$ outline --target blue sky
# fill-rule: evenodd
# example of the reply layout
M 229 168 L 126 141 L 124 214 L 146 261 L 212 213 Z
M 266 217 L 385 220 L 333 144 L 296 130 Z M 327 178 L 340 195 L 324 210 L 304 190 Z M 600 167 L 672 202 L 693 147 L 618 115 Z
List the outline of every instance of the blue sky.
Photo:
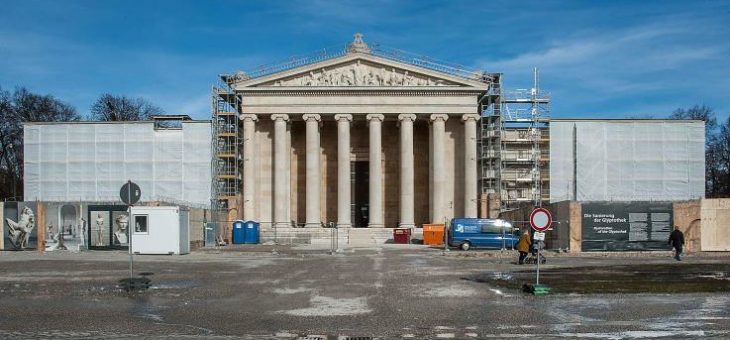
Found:
M 533 66 L 541 69 L 541 87 L 553 93 L 552 116 L 561 118 L 664 117 L 676 108 L 702 104 L 713 107 L 722 119 L 730 114 L 730 1 L 318 1 L 1 1 L 0 21 L 0 86 L 7 89 L 23 85 L 36 92 L 51 94 L 75 106 L 83 115 L 102 92 L 144 97 L 171 114 L 187 114 L 204 120 L 210 116 L 210 88 L 219 74 L 252 69 L 259 65 L 349 42 L 354 32 L 363 32 L 365 41 L 424 55 L 472 68 L 504 73 L 505 88 L 529 88 Z

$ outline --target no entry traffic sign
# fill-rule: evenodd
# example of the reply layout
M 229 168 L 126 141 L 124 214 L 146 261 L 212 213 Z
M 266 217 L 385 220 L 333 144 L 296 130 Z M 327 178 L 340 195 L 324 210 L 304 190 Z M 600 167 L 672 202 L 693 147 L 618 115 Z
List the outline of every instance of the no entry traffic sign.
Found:
M 120 190 L 120 195 L 121 199 L 124 203 L 128 205 L 132 205 L 136 203 L 140 200 L 141 196 L 141 191 L 139 186 L 133 182 L 129 181 L 123 185 Z
M 552 217 L 549 211 L 543 208 L 535 208 L 530 215 L 530 223 L 532 228 L 536 231 L 541 232 L 547 230 L 551 226 L 552 222 Z

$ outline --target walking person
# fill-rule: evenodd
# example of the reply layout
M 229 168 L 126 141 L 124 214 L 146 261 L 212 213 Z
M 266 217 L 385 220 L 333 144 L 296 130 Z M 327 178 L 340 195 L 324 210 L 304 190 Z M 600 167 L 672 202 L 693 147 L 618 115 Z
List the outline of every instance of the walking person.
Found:
M 669 245 L 674 247 L 675 251 L 675 255 L 674 257 L 677 261 L 681 261 L 680 257 L 683 251 L 684 239 L 684 235 L 676 225 L 674 229 L 670 234 L 669 239 Z
M 530 250 L 532 242 L 529 230 L 525 230 L 518 242 L 516 248 L 519 253 L 518 264 L 522 265 Z

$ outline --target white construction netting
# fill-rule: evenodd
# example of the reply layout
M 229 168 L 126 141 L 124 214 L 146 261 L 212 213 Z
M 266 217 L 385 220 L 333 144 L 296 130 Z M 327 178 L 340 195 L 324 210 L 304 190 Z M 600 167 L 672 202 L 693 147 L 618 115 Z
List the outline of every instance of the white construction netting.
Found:
M 110 202 L 119 201 L 119 190 L 128 179 L 139 185 L 142 193 L 141 202 L 164 201 L 199 206 L 209 205 L 211 178 L 211 139 L 209 122 L 183 122 L 182 129 L 155 129 L 152 122 L 136 123 L 79 123 L 57 124 L 26 124 L 24 130 L 24 201 L 101 201 Z
M 705 138 L 703 122 L 673 121 L 552 121 L 550 125 L 550 201 L 555 202 L 566 200 L 589 201 L 666 201 L 696 199 L 704 197 L 705 169 L 704 146 Z

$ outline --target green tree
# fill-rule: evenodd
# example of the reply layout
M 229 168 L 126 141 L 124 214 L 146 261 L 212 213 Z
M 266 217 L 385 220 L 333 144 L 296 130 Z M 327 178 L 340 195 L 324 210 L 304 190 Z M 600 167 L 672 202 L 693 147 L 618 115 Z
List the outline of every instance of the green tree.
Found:
M 23 87 L 17 88 L 12 92 L 4 90 L 0 87 L 0 199 L 22 200 L 23 190 L 23 124 L 27 122 L 50 122 L 77 121 L 81 118 L 73 107 L 62 102 L 50 95 L 41 95 L 33 93 Z

